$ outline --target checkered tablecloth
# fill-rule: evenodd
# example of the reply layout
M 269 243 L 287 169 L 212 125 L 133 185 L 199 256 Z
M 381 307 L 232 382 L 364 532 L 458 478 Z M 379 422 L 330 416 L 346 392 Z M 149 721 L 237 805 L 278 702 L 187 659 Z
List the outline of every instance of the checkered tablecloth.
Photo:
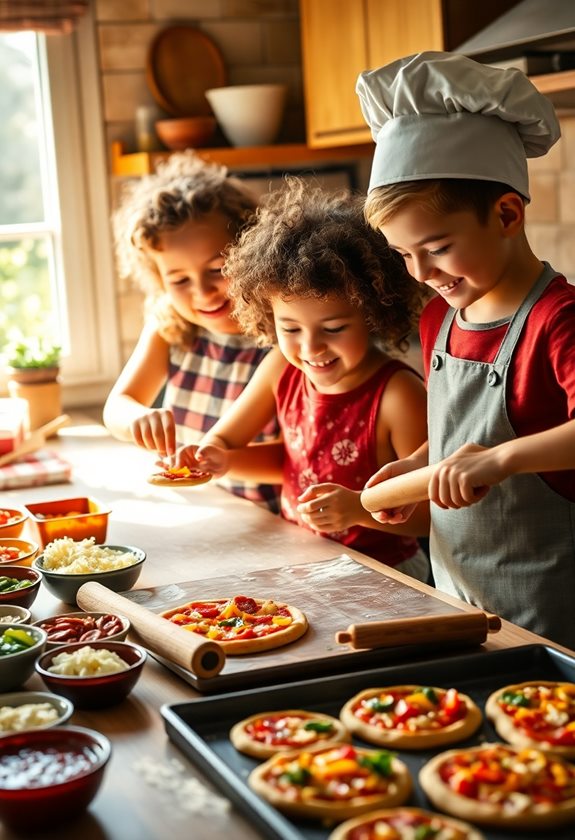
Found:
M 16 462 L 0 467 L 0 490 L 28 487 L 69 482 L 71 478 L 72 468 L 70 464 L 54 451 L 43 449 L 23 457 Z

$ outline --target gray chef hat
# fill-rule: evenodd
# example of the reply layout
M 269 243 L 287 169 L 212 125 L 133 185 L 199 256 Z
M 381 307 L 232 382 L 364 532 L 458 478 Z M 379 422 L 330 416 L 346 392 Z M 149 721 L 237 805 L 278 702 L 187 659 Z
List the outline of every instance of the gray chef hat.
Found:
M 411 180 L 457 178 L 495 181 L 507 184 L 529 200 L 527 157 L 543 156 L 560 137 L 560 128 L 552 105 L 519 70 L 493 68 L 458 54 L 428 51 L 402 58 L 373 71 L 366 71 L 359 76 L 356 88 L 364 117 L 371 129 L 376 145 L 368 192 L 379 186 Z

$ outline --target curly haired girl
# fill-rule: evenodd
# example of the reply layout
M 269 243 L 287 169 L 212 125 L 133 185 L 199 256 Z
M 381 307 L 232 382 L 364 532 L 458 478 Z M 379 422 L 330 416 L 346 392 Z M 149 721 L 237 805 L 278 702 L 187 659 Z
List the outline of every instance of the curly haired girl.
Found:
M 222 272 L 226 250 L 256 209 L 257 201 L 240 180 L 228 176 L 226 168 L 206 163 L 190 152 L 173 155 L 156 173 L 129 185 L 113 218 L 119 271 L 123 277 L 131 277 L 145 293 L 146 323 L 133 353 L 107 399 L 104 410 L 104 423 L 115 436 L 158 453 L 161 457 L 173 455 L 178 445 L 197 443 L 238 396 L 268 351 L 243 335 L 232 313 L 227 274 Z M 279 487 L 225 481 L 224 485 L 231 491 L 277 510 Z M 279 430 L 272 416 L 262 427 L 261 441 L 275 439 Z M 165 387 L 162 408 L 154 407 L 159 392 Z
M 277 341 L 279 348 L 269 352 L 240 397 L 197 446 L 181 449 L 174 460 L 177 466 L 201 466 L 216 475 L 264 476 L 282 481 L 282 515 L 290 521 L 313 530 L 426 581 L 429 565 L 415 538 L 427 534 L 429 511 L 423 504 L 409 527 L 378 523 L 360 506 L 360 492 L 376 467 L 415 451 L 426 439 L 426 403 L 424 386 L 415 371 L 386 352 L 386 348 L 402 349 L 418 315 L 420 301 L 417 286 L 377 232 L 366 227 L 361 199 L 345 194 L 328 194 L 290 177 L 283 188 L 275 192 L 229 252 L 225 267 L 239 325 L 262 345 Z M 279 448 L 246 446 L 276 411 L 283 434 L 283 447 L 273 463 L 270 454 Z

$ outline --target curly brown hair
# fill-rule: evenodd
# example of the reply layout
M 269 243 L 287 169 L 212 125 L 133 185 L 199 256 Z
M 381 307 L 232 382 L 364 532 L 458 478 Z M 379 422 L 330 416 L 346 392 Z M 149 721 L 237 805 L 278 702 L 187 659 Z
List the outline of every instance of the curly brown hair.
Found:
M 295 176 L 287 176 L 282 187 L 271 193 L 264 206 L 258 209 L 254 223 L 244 230 L 228 252 L 224 269 L 230 280 L 230 298 L 234 303 L 234 315 L 244 333 L 256 337 L 261 346 L 277 341 L 270 299 L 275 296 L 323 298 L 335 292 L 344 296 L 363 313 L 370 331 L 380 346 L 404 350 L 408 337 L 416 325 L 422 302 L 422 294 L 419 286 L 408 273 L 401 258 L 389 249 L 383 236 L 366 225 L 363 213 L 363 199 L 346 192 L 328 193 Z
M 123 191 L 120 205 L 113 215 L 113 224 L 118 269 L 121 277 L 130 277 L 145 294 L 146 312 L 156 319 L 158 331 L 170 343 L 184 345 L 189 344 L 196 327 L 181 317 L 169 302 L 153 254 L 163 233 L 177 230 L 189 221 L 200 219 L 211 213 L 219 213 L 229 220 L 230 243 L 257 208 L 257 199 L 241 180 L 229 176 L 226 167 L 204 162 L 192 150 L 172 155 L 167 161 L 159 165 L 155 173 L 127 184 Z

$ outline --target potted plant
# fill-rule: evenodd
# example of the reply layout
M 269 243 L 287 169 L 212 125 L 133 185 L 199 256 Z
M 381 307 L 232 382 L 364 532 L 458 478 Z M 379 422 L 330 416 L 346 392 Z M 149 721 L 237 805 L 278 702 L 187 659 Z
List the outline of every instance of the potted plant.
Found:
M 6 369 L 8 389 L 10 396 L 28 401 L 30 425 L 31 430 L 38 428 L 61 414 L 61 385 L 59 377 L 60 371 L 61 346 L 47 340 L 34 337 L 16 342 L 9 347 L 6 353 Z

